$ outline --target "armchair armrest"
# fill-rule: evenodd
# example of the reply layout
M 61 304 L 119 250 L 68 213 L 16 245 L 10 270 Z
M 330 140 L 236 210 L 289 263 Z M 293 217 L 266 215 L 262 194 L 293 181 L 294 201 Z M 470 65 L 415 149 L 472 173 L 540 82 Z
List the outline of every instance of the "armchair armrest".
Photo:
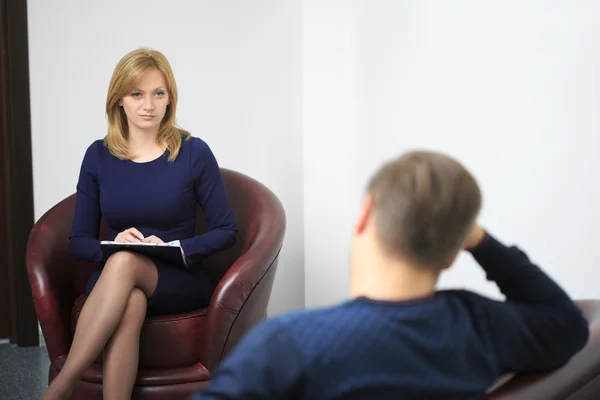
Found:
M 56 221 L 50 221 L 49 213 L 45 214 L 34 226 L 30 234 L 27 245 L 26 266 L 37 316 L 44 335 L 49 355 L 51 360 L 68 353 L 71 339 L 70 326 L 70 314 L 76 295 L 73 283 L 74 271 L 76 263 L 69 251 L 68 234 L 51 230 L 48 226 L 57 226 Z M 59 243 L 66 240 L 66 243 Z
M 544 399 L 548 400 L 569 398 L 574 400 L 591 398 L 586 390 L 593 390 L 597 394 L 600 389 L 600 300 L 581 300 L 576 302 L 589 322 L 590 330 L 590 338 L 586 346 L 562 367 L 554 371 L 526 374 L 517 374 L 512 378 L 494 388 L 485 399 L 491 400 Z M 588 387 L 595 379 L 594 388 Z
M 201 351 L 203 365 L 212 373 L 219 363 L 248 331 L 266 318 L 266 313 L 286 227 L 286 217 L 281 203 L 273 196 L 270 201 L 270 209 L 256 214 L 264 216 L 265 212 L 268 217 L 249 225 L 253 231 L 246 234 L 247 242 L 242 244 L 241 255 L 226 272 L 213 293 L 206 315 L 206 328 Z

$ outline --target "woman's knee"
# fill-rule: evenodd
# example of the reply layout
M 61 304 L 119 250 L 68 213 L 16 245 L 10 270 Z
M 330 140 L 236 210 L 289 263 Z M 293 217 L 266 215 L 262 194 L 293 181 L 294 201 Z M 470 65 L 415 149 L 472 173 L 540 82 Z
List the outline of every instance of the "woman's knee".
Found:
M 138 276 L 142 276 L 148 273 L 151 269 L 155 269 L 154 263 L 147 257 L 128 251 L 119 251 L 109 257 L 103 269 L 108 274 L 118 277 L 127 278 L 125 277 L 137 278 Z
M 120 282 L 127 281 L 134 287 L 141 289 L 146 296 L 150 296 L 155 290 L 158 280 L 158 271 L 153 261 L 146 257 L 129 251 L 121 251 L 110 256 L 105 265 L 102 272 L 103 280 L 108 280 L 114 282 Z
M 132 267 L 137 261 L 137 256 L 135 253 L 128 251 L 119 251 L 110 256 L 106 262 L 103 268 L 102 275 L 109 275 L 115 279 L 120 279 L 125 278 L 128 276 L 134 277 L 134 270 Z

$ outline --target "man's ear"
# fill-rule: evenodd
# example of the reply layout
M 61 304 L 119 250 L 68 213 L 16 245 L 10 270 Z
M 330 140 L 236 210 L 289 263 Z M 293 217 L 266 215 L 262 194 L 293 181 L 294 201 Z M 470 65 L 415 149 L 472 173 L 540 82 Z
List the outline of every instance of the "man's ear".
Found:
M 371 195 L 367 193 L 364 198 L 361 207 L 355 228 L 355 233 L 358 235 L 364 232 L 367 226 L 368 221 L 372 214 L 373 200 Z

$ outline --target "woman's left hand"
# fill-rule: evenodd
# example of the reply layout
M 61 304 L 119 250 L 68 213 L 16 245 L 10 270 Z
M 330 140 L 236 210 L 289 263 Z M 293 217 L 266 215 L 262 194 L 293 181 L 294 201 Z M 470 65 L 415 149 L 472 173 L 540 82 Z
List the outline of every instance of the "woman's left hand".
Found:
M 147 243 L 153 243 L 160 244 L 164 243 L 161 239 L 153 235 L 146 237 L 142 240 L 142 242 Z

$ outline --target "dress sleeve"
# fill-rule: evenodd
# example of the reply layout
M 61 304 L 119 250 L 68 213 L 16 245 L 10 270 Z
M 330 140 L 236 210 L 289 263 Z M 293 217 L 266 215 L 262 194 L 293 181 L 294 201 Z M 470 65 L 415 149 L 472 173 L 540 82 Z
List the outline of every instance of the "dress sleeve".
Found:
M 95 262 L 100 262 L 102 259 L 102 253 L 98 239 L 101 216 L 99 200 L 99 190 L 97 170 L 98 170 L 98 142 L 94 142 L 87 150 L 82 163 L 78 180 L 76 194 L 76 203 L 70 238 L 70 247 L 73 255 L 80 260 Z
M 200 139 L 192 138 L 191 170 L 194 176 L 196 200 L 201 207 L 209 230 L 205 233 L 180 241 L 187 263 L 192 264 L 200 261 L 204 257 L 231 247 L 235 243 L 237 235 L 237 228 L 219 166 L 215 157 L 208 145 Z

